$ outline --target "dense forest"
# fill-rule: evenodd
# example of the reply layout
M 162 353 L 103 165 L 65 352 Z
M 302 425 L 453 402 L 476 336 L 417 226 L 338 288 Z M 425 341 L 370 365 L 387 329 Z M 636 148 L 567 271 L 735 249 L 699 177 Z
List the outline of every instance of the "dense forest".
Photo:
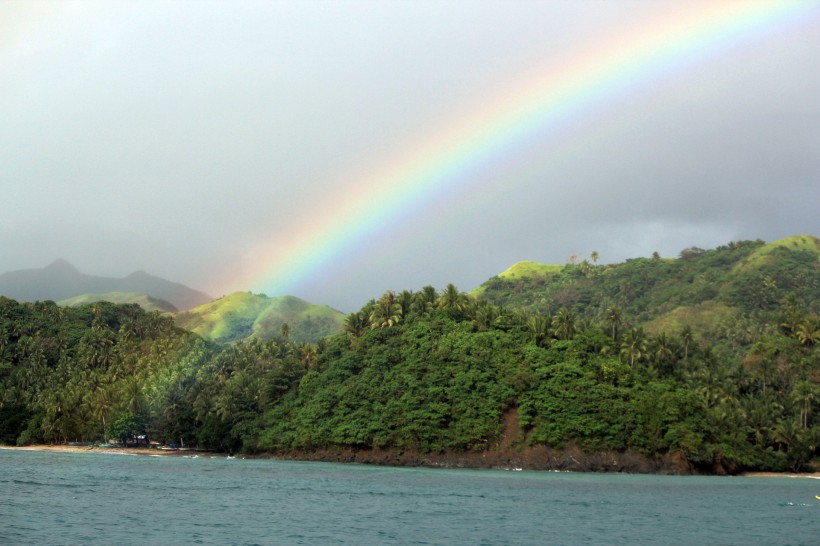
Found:
M 506 440 L 522 451 L 535 446 L 579 449 L 586 453 L 630 451 L 651 458 L 676 454 L 699 471 L 800 470 L 818 455 L 820 374 L 817 346 L 820 341 L 818 262 L 816 250 L 746 241 L 711 250 L 687 249 L 676 259 L 646 258 L 608 266 L 585 260 L 551 268 L 549 274 L 492 278 L 471 296 L 452 286 L 386 293 L 347 316 L 342 331 L 312 344 L 289 339 L 286 327 L 274 338 L 216 344 L 177 327 L 170 317 L 132 305 L 101 303 L 61 308 L 52 302 L 20 303 L 0 296 L 0 442 L 14 444 L 122 440 L 144 435 L 161 442 L 231 452 L 260 453 L 306 453 L 329 449 L 392 449 L 434 453 L 486 452 L 498 448 L 510 415 L 517 417 L 515 436 Z

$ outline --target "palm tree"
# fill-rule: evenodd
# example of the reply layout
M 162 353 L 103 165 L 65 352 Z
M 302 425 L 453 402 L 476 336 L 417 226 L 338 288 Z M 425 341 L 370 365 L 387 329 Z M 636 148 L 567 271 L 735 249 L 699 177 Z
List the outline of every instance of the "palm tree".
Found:
M 371 312 L 370 317 L 371 329 L 380 328 L 391 327 L 399 323 L 401 319 L 401 307 L 397 300 L 395 292 L 388 290 L 376 303 Z
M 300 347 L 300 355 L 306 369 L 308 370 L 312 369 L 315 365 L 318 358 L 318 350 L 316 346 L 310 343 L 303 343 Z
M 642 328 L 632 328 L 627 332 L 621 345 L 621 355 L 628 357 L 631 369 L 634 370 L 634 368 L 636 361 L 640 360 L 643 354 L 645 353 L 647 344 L 645 334 Z
M 797 423 L 793 420 L 787 419 L 778 423 L 774 430 L 774 439 L 779 443 L 787 447 L 787 452 L 797 440 L 800 429 Z
M 622 314 L 620 309 L 615 305 L 613 305 L 606 309 L 606 319 L 610 326 L 611 332 L 611 336 L 613 340 L 617 340 L 618 334 L 618 330 L 622 323 Z
M 345 319 L 342 326 L 342 330 L 355 338 L 361 337 L 361 336 L 369 325 L 368 318 L 366 314 L 360 311 L 349 314 Z
M 529 331 L 532 335 L 534 343 L 538 346 L 543 346 L 549 337 L 551 321 L 549 317 L 539 315 L 535 315 L 530 317 L 527 323 Z
M 403 319 L 412 311 L 413 303 L 415 298 L 415 294 L 412 291 L 404 290 L 398 295 L 397 301 L 400 307 L 400 314 Z
M 792 395 L 800 410 L 800 423 L 803 430 L 809 429 L 809 418 L 812 412 L 812 404 L 815 399 L 816 393 L 815 387 L 808 380 L 804 380 L 795 385 Z
M 669 362 L 673 356 L 669 338 L 662 332 L 656 336 L 652 342 L 652 347 L 651 356 L 654 363 L 660 370 L 666 370 Z
M 138 415 L 144 409 L 145 401 L 141 385 L 136 376 L 132 376 L 123 381 L 121 389 L 121 397 L 125 407 L 134 415 Z
M 820 338 L 820 329 L 816 329 L 812 324 L 808 318 L 799 323 L 795 335 L 801 345 L 805 347 L 812 347 Z
M 478 330 L 486 330 L 495 325 L 501 315 L 499 308 L 485 300 L 476 300 L 473 312 L 474 321 Z
M 417 295 L 419 299 L 431 304 L 435 304 L 438 294 L 435 288 L 430 285 L 425 285 Z
M 435 295 L 431 301 L 424 293 L 420 292 L 415 294 L 411 306 L 411 311 L 418 315 L 425 315 L 433 309 L 435 304 Z M 432 290 L 435 294 L 435 289 Z
M 450 283 L 445 288 L 437 300 L 437 306 L 442 309 L 450 309 L 463 312 L 466 308 L 468 301 L 468 296 L 458 290 L 456 286 Z
M 685 325 L 681 332 L 680 338 L 683 343 L 684 353 L 684 361 L 688 361 L 688 352 L 689 346 L 693 341 L 693 330 L 689 325 Z
M 101 421 L 103 440 L 105 440 L 106 424 L 106 415 L 108 415 L 113 408 L 113 402 L 107 388 L 99 388 L 92 395 L 92 414 Z
M 561 307 L 553 319 L 552 324 L 555 336 L 559 339 L 564 340 L 572 339 L 576 333 L 575 320 L 573 313 L 565 307 Z

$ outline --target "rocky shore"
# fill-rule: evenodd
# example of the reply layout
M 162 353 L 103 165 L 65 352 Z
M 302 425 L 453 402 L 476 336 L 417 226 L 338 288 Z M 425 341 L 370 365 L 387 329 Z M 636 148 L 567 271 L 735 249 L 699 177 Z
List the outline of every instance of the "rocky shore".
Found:
M 680 456 L 670 456 L 654 459 L 632 452 L 615 452 L 585 453 L 575 448 L 557 450 L 542 446 L 516 450 L 504 450 L 473 452 L 422 453 L 414 450 L 388 449 L 355 449 L 351 448 L 323 449 L 308 452 L 302 451 L 286 451 L 254 455 L 255 458 L 264 458 L 369 464 L 392 466 L 418 466 L 452 468 L 478 468 L 516 470 L 643 473 L 677 475 L 702 474 Z

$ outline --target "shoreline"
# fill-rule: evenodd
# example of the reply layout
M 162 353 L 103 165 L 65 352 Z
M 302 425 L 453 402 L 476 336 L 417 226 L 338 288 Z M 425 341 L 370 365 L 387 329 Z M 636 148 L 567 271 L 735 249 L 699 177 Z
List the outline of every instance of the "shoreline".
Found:
M 820 472 L 795 473 L 791 472 L 783 473 L 760 471 L 755 471 L 751 472 L 746 472 L 738 474 L 739 477 L 766 478 L 770 477 L 791 478 L 818 479 L 820 480 Z
M 435 468 L 485 468 L 492 469 L 547 471 L 554 469 L 524 464 L 512 465 L 483 464 L 470 460 L 461 459 L 456 462 L 451 459 L 446 462 L 435 457 L 424 457 L 408 459 L 356 457 L 349 458 L 339 457 L 339 453 L 325 453 L 317 452 L 312 454 L 278 453 L 264 453 L 241 455 L 236 458 L 249 459 L 287 460 L 313 462 L 335 462 L 397 467 L 420 466 Z M 73 453 L 102 453 L 141 456 L 182 457 L 204 456 L 211 457 L 232 457 L 227 453 L 199 450 L 188 448 L 171 449 L 85 446 L 53 445 L 44 444 L 25 446 L 0 446 L 0 450 L 31 451 Z M 802 473 L 761 471 L 735 473 L 734 477 L 755 478 L 787 478 L 820 479 L 820 472 L 815 471 Z M 660 469 L 648 472 L 623 469 L 619 470 L 609 469 L 608 472 L 623 473 L 671 474 Z M 573 469 L 564 469 L 565 471 L 584 472 L 607 472 L 604 469 L 591 470 Z M 682 473 L 671 473 L 678 475 L 713 475 L 718 476 L 722 474 Z
M 0 445 L 0 450 L 31 451 L 57 452 L 70 453 L 104 453 L 128 455 L 153 456 L 187 456 L 198 455 L 223 456 L 228 457 L 227 453 L 205 451 L 186 448 L 172 449 L 144 448 L 114 447 L 81 446 L 37 444 L 28 446 L 6 446 Z

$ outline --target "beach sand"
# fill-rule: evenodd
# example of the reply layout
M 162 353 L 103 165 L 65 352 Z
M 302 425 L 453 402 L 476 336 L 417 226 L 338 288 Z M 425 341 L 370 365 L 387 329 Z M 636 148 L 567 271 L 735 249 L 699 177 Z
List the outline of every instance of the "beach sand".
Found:
M 765 472 L 745 472 L 738 475 L 742 477 L 778 477 L 799 478 L 820 479 L 820 472 L 802 473 L 787 473 Z
M 135 455 L 168 456 L 190 456 L 201 452 L 195 450 L 182 448 L 178 449 L 138 448 L 107 447 L 85 446 L 55 445 L 32 445 L 30 446 L 0 446 L 1 449 L 28 451 L 44 451 L 63 452 L 86 453 L 109 453 Z M 228 455 L 212 452 L 206 452 L 210 455 Z

